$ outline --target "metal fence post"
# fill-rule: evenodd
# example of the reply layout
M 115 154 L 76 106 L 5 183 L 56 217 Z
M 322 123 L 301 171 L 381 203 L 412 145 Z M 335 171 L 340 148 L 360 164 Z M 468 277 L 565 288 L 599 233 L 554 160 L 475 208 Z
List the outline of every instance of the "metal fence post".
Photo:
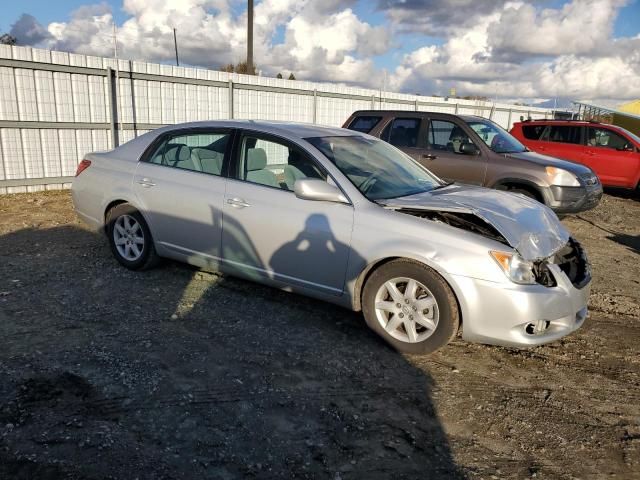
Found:
M 414 110 L 417 111 L 418 111 L 418 99 L 416 98 L 414 102 Z
M 314 89 L 313 92 L 313 122 L 314 124 L 317 123 L 317 89 Z
M 459 110 L 459 105 L 457 102 L 455 105 L 455 109 L 454 113 L 457 114 L 458 114 Z
M 119 146 L 119 142 L 117 126 L 118 121 L 117 100 L 116 96 L 117 92 L 115 83 L 116 81 L 113 68 L 107 67 L 107 76 L 108 90 L 110 126 L 112 141 L 112 148 L 115 148 Z
M 375 95 L 372 95 L 371 98 L 371 109 L 374 110 L 375 108 Z
M 511 128 L 512 124 L 511 125 L 512 117 L 512 111 L 511 107 L 508 111 L 508 115 L 507 130 L 509 130 Z
M 228 85 L 229 99 L 229 118 L 232 119 L 234 118 L 234 98 L 233 80 L 229 79 Z

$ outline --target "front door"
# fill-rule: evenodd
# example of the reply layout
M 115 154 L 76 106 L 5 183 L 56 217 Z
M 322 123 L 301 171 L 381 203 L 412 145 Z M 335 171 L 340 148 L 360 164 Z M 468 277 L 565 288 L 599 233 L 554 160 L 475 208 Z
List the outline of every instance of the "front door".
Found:
M 223 270 L 255 280 L 270 281 L 278 284 L 304 288 L 339 296 L 343 292 L 353 223 L 353 207 L 347 204 L 304 200 L 297 198 L 293 190 L 296 181 L 303 178 L 327 179 L 326 173 L 308 154 L 298 147 L 284 140 L 257 133 L 246 132 L 239 141 L 232 176 L 229 180 L 225 197 L 222 242 Z
M 587 140 L 582 162 L 592 168 L 600 178 L 602 183 L 606 185 L 634 188 L 640 156 L 636 151 L 631 141 L 611 129 L 600 127 L 588 127 Z
M 463 153 L 460 148 L 464 143 L 473 143 L 463 126 L 451 121 L 432 119 L 429 123 L 427 133 L 427 147 L 426 154 L 419 161 L 426 167 L 444 180 L 473 185 L 483 185 L 485 180 L 487 161 L 485 154 L 473 155 Z M 476 145 L 478 152 L 481 152 L 480 147 Z
M 166 137 L 145 161 L 139 162 L 134 179 L 134 188 L 140 205 L 146 216 L 159 253 L 206 267 L 217 268 L 219 259 L 222 229 L 222 212 L 227 179 L 221 175 L 231 131 L 201 130 L 175 134 Z

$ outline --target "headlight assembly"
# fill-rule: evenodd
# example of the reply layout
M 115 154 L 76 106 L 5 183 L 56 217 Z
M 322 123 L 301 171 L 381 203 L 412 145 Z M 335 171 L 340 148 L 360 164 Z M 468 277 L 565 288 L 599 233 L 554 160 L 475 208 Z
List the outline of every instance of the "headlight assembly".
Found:
M 522 259 L 518 254 L 498 251 L 490 251 L 489 253 L 501 268 L 509 279 L 515 283 L 520 284 L 535 284 L 536 280 L 533 269 L 533 263 Z
M 566 170 L 560 168 L 548 166 L 545 169 L 549 179 L 550 184 L 560 186 L 579 187 L 580 183 L 577 178 L 574 174 Z

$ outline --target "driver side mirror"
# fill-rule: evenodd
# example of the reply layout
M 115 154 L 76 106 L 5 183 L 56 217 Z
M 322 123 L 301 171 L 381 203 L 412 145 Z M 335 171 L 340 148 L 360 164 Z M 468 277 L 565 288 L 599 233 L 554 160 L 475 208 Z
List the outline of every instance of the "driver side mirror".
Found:
M 297 197 L 305 200 L 324 201 L 340 203 L 349 203 L 347 199 L 338 187 L 330 184 L 323 180 L 306 178 L 297 180 L 294 185 L 294 192 Z
M 478 155 L 480 152 L 478 148 L 475 144 L 471 143 L 462 143 L 459 148 L 459 152 L 466 155 Z

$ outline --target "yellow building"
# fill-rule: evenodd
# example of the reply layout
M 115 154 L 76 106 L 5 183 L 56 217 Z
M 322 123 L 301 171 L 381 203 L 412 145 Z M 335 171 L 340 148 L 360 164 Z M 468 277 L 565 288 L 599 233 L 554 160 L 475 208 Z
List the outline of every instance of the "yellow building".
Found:
M 619 106 L 618 109 L 619 111 L 633 114 L 638 115 L 640 115 L 640 99 Z

